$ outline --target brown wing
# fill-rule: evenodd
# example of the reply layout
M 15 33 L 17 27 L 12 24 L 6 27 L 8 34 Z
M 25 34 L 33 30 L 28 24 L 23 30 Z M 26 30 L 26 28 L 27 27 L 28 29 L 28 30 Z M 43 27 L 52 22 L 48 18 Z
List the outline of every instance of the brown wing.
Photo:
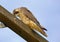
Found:
M 30 11 L 26 8 L 25 7 L 21 7 L 20 10 L 23 11 L 24 14 L 33 21 L 41 28 L 45 30 L 47 30 L 45 28 L 40 25 L 40 24 Z

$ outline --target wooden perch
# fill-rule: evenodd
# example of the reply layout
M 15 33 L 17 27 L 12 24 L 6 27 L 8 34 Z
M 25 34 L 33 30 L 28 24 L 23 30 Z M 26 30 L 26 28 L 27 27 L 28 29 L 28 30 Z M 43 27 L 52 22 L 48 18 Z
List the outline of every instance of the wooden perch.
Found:
M 16 33 L 27 41 L 30 42 L 48 42 L 46 39 L 34 32 L 30 29 L 29 28 L 29 27 L 25 25 L 22 21 L 19 20 L 13 15 L 0 5 L 0 21 L 2 22 L 12 30 Z

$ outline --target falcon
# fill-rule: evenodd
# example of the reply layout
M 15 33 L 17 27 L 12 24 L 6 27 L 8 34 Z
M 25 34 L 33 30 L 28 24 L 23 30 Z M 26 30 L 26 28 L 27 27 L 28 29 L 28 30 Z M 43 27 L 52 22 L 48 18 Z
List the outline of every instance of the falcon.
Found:
M 36 30 L 42 34 L 47 37 L 47 35 L 44 30 L 48 31 L 47 30 L 47 28 L 46 30 L 43 26 L 42 27 L 38 21 L 31 12 L 30 10 L 29 10 L 25 7 L 19 7 L 21 8 L 17 8 L 13 10 L 13 14 L 19 18 L 19 20 L 20 20 L 25 24 L 31 28 L 32 30 Z

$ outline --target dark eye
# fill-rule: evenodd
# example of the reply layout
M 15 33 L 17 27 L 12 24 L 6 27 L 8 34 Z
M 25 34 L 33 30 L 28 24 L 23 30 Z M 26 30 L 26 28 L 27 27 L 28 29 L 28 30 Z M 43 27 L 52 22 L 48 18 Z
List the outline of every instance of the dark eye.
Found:
M 14 13 L 14 14 L 18 14 L 20 12 L 17 11 L 15 12 Z

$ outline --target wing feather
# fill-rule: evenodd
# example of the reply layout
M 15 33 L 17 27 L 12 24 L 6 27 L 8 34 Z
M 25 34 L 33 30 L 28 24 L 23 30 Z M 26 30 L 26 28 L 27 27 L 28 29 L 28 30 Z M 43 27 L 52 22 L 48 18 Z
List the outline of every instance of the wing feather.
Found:
M 30 19 L 36 23 L 39 27 L 47 31 L 47 29 L 46 29 L 40 25 L 40 23 L 38 21 L 31 12 L 32 11 L 30 11 L 26 8 L 25 7 L 21 7 L 20 9 L 23 13 L 24 14 Z

